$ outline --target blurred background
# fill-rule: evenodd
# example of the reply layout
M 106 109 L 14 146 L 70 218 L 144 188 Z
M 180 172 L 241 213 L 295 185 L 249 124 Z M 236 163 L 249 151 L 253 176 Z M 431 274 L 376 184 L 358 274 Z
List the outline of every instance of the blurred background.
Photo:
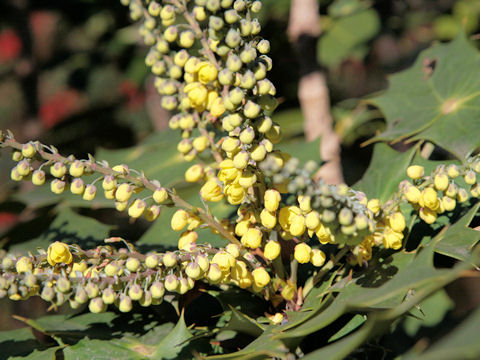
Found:
M 161 109 L 151 73 L 144 61 L 147 50 L 138 36 L 138 26 L 129 20 L 128 9 L 115 0 L 84 0 L 66 1 L 44 0 L 1 0 L 0 8 L 0 128 L 12 130 L 19 141 L 38 140 L 47 144 L 53 144 L 63 153 L 83 157 L 89 153 L 113 163 L 131 161 L 138 170 L 144 169 L 148 175 L 181 188 L 186 186 L 180 179 L 186 165 L 179 162 L 157 166 L 163 159 L 175 155 L 176 137 L 160 132 L 167 129 L 169 114 Z M 359 100 L 386 88 L 389 74 L 409 67 L 420 51 L 435 41 L 447 41 L 455 37 L 463 27 L 468 34 L 479 32 L 480 0 L 395 0 L 387 1 L 343 0 L 323 1 L 319 2 L 318 20 L 321 33 L 308 48 L 326 78 L 335 130 L 341 140 L 343 176 L 349 185 L 360 179 L 370 160 L 371 149 L 360 144 L 384 128 L 380 112 Z M 16 250 L 29 249 L 60 239 L 70 238 L 72 242 L 94 243 L 108 236 L 118 235 L 145 246 L 158 246 L 159 229 L 165 224 L 161 222 L 152 226 L 141 221 L 129 224 L 126 217 L 116 214 L 105 200 L 96 200 L 92 209 L 70 196 L 55 197 L 46 190 L 32 189 L 30 185 L 13 183 L 9 178 L 12 161 L 5 155 L 0 161 L 0 247 Z M 297 94 L 302 70 L 297 47 L 287 33 L 291 3 L 287 0 L 263 0 L 264 6 L 260 16 L 264 37 L 270 40 L 274 65 L 270 78 L 276 86 L 280 102 L 274 118 L 285 128 L 287 146 L 303 140 L 303 119 Z M 35 298 L 17 304 L 10 301 L 0 301 L 0 331 L 23 325 L 11 317 L 12 312 L 26 317 L 44 314 L 47 305 Z M 176 240 L 169 234 L 162 235 L 162 246 L 174 245 Z M 307 148 L 305 157 L 311 157 L 316 148 Z

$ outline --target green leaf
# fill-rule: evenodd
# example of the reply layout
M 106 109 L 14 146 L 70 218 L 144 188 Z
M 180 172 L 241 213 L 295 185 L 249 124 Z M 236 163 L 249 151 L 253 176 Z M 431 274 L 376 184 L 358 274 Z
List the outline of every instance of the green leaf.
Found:
M 62 208 L 62 209 L 46 231 L 38 237 L 25 242 L 12 245 L 9 250 L 16 251 L 22 251 L 33 250 L 37 247 L 47 248 L 52 242 L 59 241 L 71 244 L 78 244 L 83 247 L 95 247 L 102 243 L 104 239 L 108 237 L 109 231 L 114 227 L 102 223 L 92 218 L 81 215 L 68 208 Z
M 376 35 L 380 28 L 380 20 L 376 11 L 372 9 L 368 9 L 363 11 L 354 13 L 349 16 L 342 17 L 335 21 L 331 29 L 321 36 L 318 43 L 318 58 L 321 63 L 327 66 L 333 66 L 337 65 L 350 56 L 362 44 L 366 42 Z
M 416 308 L 412 309 L 411 314 L 414 315 L 406 318 L 402 325 L 408 335 L 412 337 L 416 335 L 420 327 L 432 327 L 438 324 L 443 320 L 446 313 L 454 307 L 454 303 L 448 296 L 445 291 L 446 290 L 441 289 L 420 303 Z
M 299 159 L 300 163 L 304 163 L 311 160 L 318 162 L 320 161 L 320 147 L 321 137 L 311 142 L 306 142 L 304 138 L 302 137 L 297 139 L 292 139 L 291 141 L 285 142 L 280 143 L 277 148 L 282 151 L 288 153 L 293 157 Z
M 143 171 L 150 180 L 157 179 L 163 186 L 170 187 L 178 183 L 183 181 L 185 171 L 192 165 L 184 160 L 183 157 L 176 149 L 179 139 L 178 135 L 168 131 L 161 132 L 157 132 L 149 136 L 138 145 L 130 148 L 118 150 L 113 150 L 99 149 L 96 154 L 96 158 L 108 161 L 112 167 L 117 164 L 125 164 L 134 169 L 139 171 Z
M 151 358 L 156 359 L 179 359 L 183 348 L 188 345 L 187 340 L 191 338 L 192 336 L 185 323 L 183 313 L 183 311 L 178 322 L 171 332 L 167 336 L 160 339 L 158 344 L 155 350 L 151 356 Z M 187 358 L 191 358 L 191 354 L 183 354 Z
M 27 328 L 22 328 L 14 330 L 6 331 L 0 331 L 0 344 L 1 354 L 2 358 L 7 358 L 15 356 L 27 356 L 28 354 L 32 354 L 35 350 L 39 350 L 44 348 L 44 346 L 38 342 L 38 341 L 32 333 L 31 329 Z
M 64 348 L 64 356 L 65 360 L 92 360 L 90 359 L 105 360 L 115 359 L 126 360 L 144 359 L 146 357 L 133 350 L 128 349 L 121 341 L 113 339 L 108 341 L 98 340 L 90 340 L 89 338 L 80 340 L 77 344 Z
M 352 319 L 344 326 L 337 332 L 329 338 L 328 342 L 336 341 L 337 340 L 347 335 L 356 329 L 361 325 L 368 319 L 365 315 L 356 314 L 358 315 L 354 315 Z
M 450 226 L 443 232 L 438 235 L 439 239 L 435 246 L 435 251 L 441 254 L 449 256 L 459 260 L 465 260 L 469 258 L 471 250 L 476 243 L 480 240 L 480 231 L 474 230 L 468 226 L 478 212 L 480 205 L 480 203 L 472 207 L 469 212 L 454 224 Z
M 377 198 L 383 202 L 387 201 L 394 192 L 398 190 L 398 184 L 404 179 L 406 179 L 406 169 L 410 164 L 418 147 L 414 147 L 402 153 L 393 149 L 389 146 L 383 143 L 375 144 L 372 160 L 362 179 L 353 186 L 357 190 L 363 191 L 369 198 Z
M 10 357 L 9 360 L 49 360 L 49 359 L 53 360 L 57 359 L 55 353 L 63 348 L 59 346 L 55 346 L 57 347 L 51 347 L 45 350 L 35 350 L 29 354 L 20 356 Z
M 437 341 L 425 351 L 419 354 L 417 348 L 415 348 L 404 357 L 401 359 L 408 360 L 418 359 L 427 360 L 439 360 L 462 359 L 476 359 L 480 358 L 480 343 L 478 340 L 478 327 L 480 323 L 480 308 L 478 308 L 470 316 L 448 334 Z
M 421 53 L 413 67 L 390 77 L 389 88 L 381 95 L 371 100 L 385 115 L 387 126 L 386 131 L 372 139 L 372 141 L 399 141 L 407 138 L 411 141 L 425 139 L 449 151 L 461 160 L 475 150 L 480 144 L 480 138 L 478 134 L 478 119 L 480 115 L 480 79 L 474 75 L 480 66 L 480 54 L 468 41 L 465 34 L 461 33 L 453 42 L 446 44 L 437 44 Z

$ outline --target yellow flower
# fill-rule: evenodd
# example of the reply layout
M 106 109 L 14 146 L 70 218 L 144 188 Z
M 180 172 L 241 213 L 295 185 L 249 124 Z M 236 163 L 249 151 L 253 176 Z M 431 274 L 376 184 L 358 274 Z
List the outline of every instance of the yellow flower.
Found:
M 186 231 L 181 234 L 181 235 L 178 242 L 178 247 L 180 250 L 184 250 L 188 251 L 193 243 L 194 244 L 195 244 L 198 238 L 198 234 L 194 231 Z
M 23 257 L 21 257 L 16 263 L 16 269 L 17 273 L 29 272 L 33 272 L 32 271 L 33 266 L 30 258 L 25 256 Z
M 191 182 L 191 183 L 199 181 L 203 176 L 204 172 L 203 166 L 200 164 L 196 164 L 192 166 L 185 172 L 185 178 L 187 182 Z
M 257 287 L 262 288 L 266 286 L 270 281 L 270 277 L 267 271 L 263 267 L 259 267 L 252 271 L 254 282 Z
M 72 262 L 73 258 L 68 245 L 64 243 L 56 241 L 48 247 L 47 256 L 47 260 L 49 264 L 53 266 L 58 263 L 62 263 L 69 264 Z
M 428 224 L 432 224 L 436 221 L 437 217 L 437 213 L 434 211 L 428 208 L 421 208 L 419 212 L 419 215 L 422 220 Z
M 189 215 L 188 214 L 185 210 L 180 209 L 176 211 L 172 217 L 171 222 L 171 228 L 175 231 L 179 231 L 183 229 L 187 224 Z
M 423 190 L 421 194 L 421 197 L 419 201 L 420 206 L 429 208 L 429 209 L 433 210 L 437 210 L 439 206 L 439 202 L 437 193 L 433 188 L 429 187 Z
M 204 61 L 199 63 L 196 66 L 196 70 L 198 74 L 198 78 L 201 83 L 206 84 L 216 79 L 218 74 L 218 71 L 216 67 L 212 64 L 208 62 Z
M 203 199 L 207 201 L 217 202 L 223 199 L 224 194 L 223 194 L 221 186 L 220 186 L 216 180 L 217 179 L 210 179 L 203 185 L 200 191 L 200 194 Z
M 168 193 L 165 188 L 159 188 L 153 192 L 153 200 L 157 203 L 161 203 L 167 200 L 168 198 Z
M 281 251 L 281 247 L 279 243 L 277 241 L 271 240 L 270 239 L 265 246 L 264 251 L 264 256 L 269 260 L 273 260 L 279 256 Z
M 315 230 L 315 234 L 317 235 L 318 239 L 321 244 L 333 243 L 332 235 L 330 229 L 325 227 L 324 225 L 320 223 L 320 224 Z
M 311 253 L 311 257 L 310 261 L 313 265 L 317 267 L 321 267 L 325 262 L 326 258 L 326 256 L 324 252 L 318 249 L 313 249 Z
M 279 213 L 279 217 L 278 219 L 280 224 L 285 231 L 290 231 L 290 226 L 296 216 L 301 214 L 301 209 L 295 206 L 287 206 L 289 207 L 284 207 L 280 209 Z
M 290 232 L 293 236 L 300 236 L 304 233 L 306 229 L 305 222 L 305 217 L 302 215 L 297 215 L 293 217 L 289 230 Z
M 225 183 L 233 182 L 239 177 L 241 173 L 238 169 L 234 167 L 233 161 L 229 159 L 227 159 L 222 161 L 219 165 L 220 169 L 221 169 L 218 174 L 218 176 L 219 180 Z
M 407 168 L 407 176 L 414 180 L 416 179 L 420 179 L 424 174 L 424 167 L 422 166 L 416 165 L 412 165 Z
M 268 229 L 273 229 L 275 226 L 277 221 L 275 213 L 270 212 L 266 209 L 263 209 L 261 213 L 260 214 L 260 218 L 262 225 Z
M 438 173 L 434 178 L 434 185 L 436 190 L 443 191 L 447 189 L 449 184 L 449 180 L 447 175 L 444 173 Z
M 281 195 L 278 191 L 273 189 L 270 189 L 265 192 L 264 197 L 264 205 L 267 210 L 271 212 L 273 212 L 277 210 L 281 199 Z
M 243 187 L 237 184 L 230 184 L 232 185 L 227 185 L 225 188 L 225 195 L 227 196 L 227 200 L 230 204 L 235 205 L 241 204 L 245 196 L 245 191 Z
M 206 87 L 200 83 L 194 82 L 189 84 L 184 87 L 184 92 L 188 94 L 188 97 L 193 108 L 197 108 L 200 110 L 205 107 L 205 104 L 207 99 L 208 91 Z
M 408 201 L 415 204 L 416 203 L 418 203 L 421 197 L 421 193 L 419 189 L 417 187 L 409 185 L 405 190 L 405 196 Z
M 311 251 L 310 246 L 305 243 L 300 243 L 295 246 L 294 255 L 294 257 L 298 262 L 303 264 L 306 263 L 310 262 L 312 249 Z
M 220 270 L 223 271 L 228 271 L 234 266 L 236 262 L 234 257 L 229 253 L 225 251 L 221 251 L 216 253 L 213 257 L 211 261 L 211 264 L 217 264 Z
M 258 248 L 261 244 L 262 236 L 263 235 L 261 231 L 257 228 L 249 228 L 243 236 L 242 235 L 241 241 L 244 246 L 254 249 Z
M 370 199 L 367 204 L 367 208 L 373 212 L 375 214 L 376 214 L 380 211 L 381 207 L 380 202 L 378 199 Z
M 383 243 L 386 249 L 391 248 L 395 250 L 401 249 L 402 245 L 403 234 L 395 231 L 389 227 L 386 227 L 383 235 Z
M 392 229 L 397 232 L 400 233 L 404 230 L 406 225 L 405 220 L 405 219 L 402 213 L 398 212 L 393 214 L 389 217 L 389 224 Z

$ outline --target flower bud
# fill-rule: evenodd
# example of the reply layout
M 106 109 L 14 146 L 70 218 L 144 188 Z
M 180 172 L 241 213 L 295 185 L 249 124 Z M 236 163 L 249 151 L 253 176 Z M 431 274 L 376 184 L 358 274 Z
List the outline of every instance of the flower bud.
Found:
M 451 178 L 455 178 L 459 176 L 460 175 L 459 170 L 457 165 L 451 164 L 447 166 L 447 175 Z
M 41 296 L 42 299 L 48 302 L 50 302 L 54 299 L 55 295 L 55 293 L 54 289 L 48 286 L 45 286 L 42 291 L 40 296 Z
M 140 261 L 137 259 L 132 257 L 127 260 L 125 264 L 126 268 L 131 272 L 136 272 L 139 270 L 140 266 Z
M 419 179 L 424 176 L 424 167 L 422 166 L 416 165 L 412 165 L 407 168 L 407 176 L 414 180 Z
M 146 205 L 145 201 L 140 199 L 136 199 L 129 207 L 128 212 L 129 216 L 133 218 L 137 218 L 141 216 L 142 216 L 145 211 L 146 207 Z
M 273 229 L 275 226 L 277 222 L 276 216 L 274 212 L 271 212 L 264 208 L 260 214 L 260 219 L 263 226 L 268 229 Z
M 273 260 L 277 258 L 280 254 L 281 250 L 281 246 L 280 245 L 277 241 L 271 240 L 270 239 L 265 246 L 264 251 L 264 256 L 269 260 Z
M 396 232 L 400 233 L 404 230 L 406 226 L 405 219 L 402 213 L 400 212 L 396 212 L 389 217 L 389 226 Z
M 66 183 L 65 182 L 58 179 L 55 179 L 51 182 L 50 187 L 51 191 L 56 194 L 62 194 L 66 187 Z
M 439 191 L 443 191 L 447 189 L 449 184 L 449 180 L 447 175 L 444 173 L 440 173 L 434 176 L 434 183 L 435 189 Z
M 255 285 L 260 288 L 266 287 L 265 286 L 269 283 L 271 279 L 268 273 L 265 269 L 264 267 L 259 267 L 252 271 L 252 275 L 254 280 Z
M 42 170 L 35 170 L 32 175 L 32 183 L 37 186 L 40 186 L 44 184 L 45 182 L 45 172 Z
M 322 251 L 318 249 L 312 249 L 311 253 L 311 257 L 310 261 L 314 266 L 319 267 L 323 266 L 324 262 L 325 264 L 326 257 L 325 253 Z
M 16 271 L 18 274 L 28 272 L 28 273 L 32 272 L 33 266 L 32 262 L 30 258 L 31 257 L 24 256 L 17 260 L 16 264 L 15 265 Z
M 84 181 L 80 178 L 77 178 L 73 180 L 70 187 L 70 192 L 71 190 L 72 194 L 78 195 L 82 195 L 84 193 L 85 187 Z
M 100 291 L 99 290 L 98 285 L 94 284 L 96 283 L 89 282 L 85 287 L 85 290 L 89 298 L 92 299 L 98 296 Z
M 380 201 L 377 199 L 370 199 L 367 204 L 367 208 L 375 214 L 378 214 L 379 210 L 380 212 L 381 206 Z
M 199 265 L 195 262 L 190 262 L 187 266 L 185 270 L 186 275 L 193 279 L 197 280 L 198 279 L 202 276 L 202 271 Z
M 163 264 L 167 267 L 174 267 L 177 263 L 177 256 L 175 253 L 168 251 L 164 254 L 164 255 L 162 259 Z
M 151 294 L 153 299 L 159 299 L 163 298 L 165 291 L 165 289 L 163 283 L 156 281 L 151 285 L 150 290 Z
M 259 105 L 255 103 L 250 100 L 248 100 L 244 107 L 243 113 L 245 116 L 246 117 L 250 119 L 253 119 L 259 116 L 261 109 Z
M 241 241 L 244 246 L 254 249 L 258 248 L 261 244 L 262 239 L 263 235 L 261 231 L 259 229 L 255 228 L 249 228 L 246 233 L 242 236 Z
M 474 171 L 470 170 L 468 171 L 467 171 L 464 177 L 464 181 L 469 185 L 474 185 L 476 182 L 476 175 Z
M 133 300 L 138 301 L 142 298 L 143 294 L 143 291 L 140 285 L 138 284 L 133 284 L 130 288 L 128 292 L 128 296 Z
M 311 248 L 305 243 L 300 243 L 295 246 L 294 255 L 294 257 L 298 262 L 302 264 L 310 262 L 311 254 Z
M 101 297 L 104 304 L 113 304 L 115 301 L 116 295 L 115 291 L 111 288 L 110 287 L 105 289 L 102 292 L 102 297 Z
M 417 187 L 413 186 L 409 186 L 404 190 L 405 192 L 405 196 L 408 201 L 414 204 L 418 203 L 421 197 L 421 193 L 419 189 Z
M 130 297 L 129 297 L 125 295 L 121 295 L 120 297 L 120 301 L 119 302 L 118 307 L 121 312 L 126 313 L 131 311 L 133 306 Z
M 60 162 L 56 162 L 55 164 L 50 167 L 50 173 L 55 177 L 59 178 L 63 177 L 66 173 L 67 170 L 65 165 L 64 164 Z
M 189 216 L 188 213 L 184 210 L 180 209 L 176 211 L 172 217 L 171 222 L 171 228 L 175 231 L 179 231 L 183 229 L 187 224 Z
M 222 193 L 222 189 L 221 187 L 215 179 L 210 179 L 203 185 L 200 191 L 200 194 L 202 198 L 206 201 L 218 202 L 219 201 L 223 199 L 224 194 Z
M 21 153 L 24 157 L 28 158 L 32 158 L 34 157 L 36 153 L 36 149 L 33 143 L 30 142 L 22 145 Z
M 177 290 L 179 283 L 178 279 L 175 275 L 171 274 L 172 275 L 167 275 L 165 279 L 165 289 L 171 292 L 173 292 Z
M 126 183 L 121 183 L 116 190 L 115 195 L 116 200 L 120 202 L 125 202 L 129 200 L 133 192 L 133 188 L 130 184 Z

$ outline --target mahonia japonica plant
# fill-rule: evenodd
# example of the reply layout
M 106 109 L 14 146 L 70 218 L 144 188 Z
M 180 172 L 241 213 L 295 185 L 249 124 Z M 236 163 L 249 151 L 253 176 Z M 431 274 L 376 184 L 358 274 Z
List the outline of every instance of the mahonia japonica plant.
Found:
M 280 126 L 270 118 L 277 105 L 275 86 L 267 77 L 272 65 L 269 41 L 260 37 L 261 27 L 255 16 L 261 9 L 261 1 L 239 0 L 171 0 L 159 1 L 121 0 L 129 8 L 131 19 L 143 21 L 139 31 L 149 49 L 145 60 L 155 77 L 155 86 L 161 96 L 161 105 L 173 114 L 169 122 L 170 129 L 182 133 L 177 148 L 187 162 L 195 162 L 185 173 L 185 181 L 201 184 L 200 196 L 206 206 L 198 208 L 186 202 L 175 191 L 123 164 L 113 166 L 93 158 L 83 159 L 60 155 L 55 147 L 36 142 L 18 143 L 10 132 L 0 133 L 0 147 L 12 149 L 12 157 L 16 164 L 10 173 L 13 181 L 30 181 L 37 186 L 49 186 L 53 193 L 71 192 L 89 202 L 100 195 L 114 202 L 117 211 L 126 211 L 130 217 L 155 221 L 161 214 L 162 207 L 177 208 L 171 219 L 171 228 L 178 232 L 178 250 L 140 254 L 134 246 L 119 238 L 106 238 L 106 244 L 92 249 L 56 242 L 36 254 L 18 255 L 0 252 L 0 296 L 17 301 L 37 295 L 55 307 L 68 302 L 73 309 L 87 304 L 90 312 L 104 312 L 110 304 L 123 312 L 130 312 L 134 301 L 143 306 L 158 305 L 166 294 L 186 294 L 198 281 L 224 288 L 235 287 L 245 289 L 271 302 L 273 311 L 269 316 L 273 325 L 289 322 L 286 310 L 299 310 L 310 290 L 324 280 L 325 275 L 342 263 L 358 269 L 366 268 L 376 248 L 401 250 L 408 230 L 406 219 L 412 210 L 427 224 L 433 224 L 439 214 L 452 212 L 458 204 L 480 196 L 480 158 L 470 157 L 461 165 L 440 165 L 428 174 L 421 165 L 412 165 L 407 170 L 408 180 L 401 182 L 396 193 L 387 201 L 381 202 L 343 184 L 336 186 L 313 180 L 318 165 L 311 160 L 303 164 L 275 147 L 282 137 Z M 234 216 L 218 220 L 209 210 L 208 203 L 221 201 L 230 203 Z M 229 242 L 224 248 L 215 248 L 197 234 L 197 229 L 208 228 Z M 300 283 L 297 277 L 301 267 L 315 268 L 307 282 Z M 83 180 L 94 175 L 96 179 L 90 182 Z M 126 247 L 118 249 L 116 245 L 124 243 Z

